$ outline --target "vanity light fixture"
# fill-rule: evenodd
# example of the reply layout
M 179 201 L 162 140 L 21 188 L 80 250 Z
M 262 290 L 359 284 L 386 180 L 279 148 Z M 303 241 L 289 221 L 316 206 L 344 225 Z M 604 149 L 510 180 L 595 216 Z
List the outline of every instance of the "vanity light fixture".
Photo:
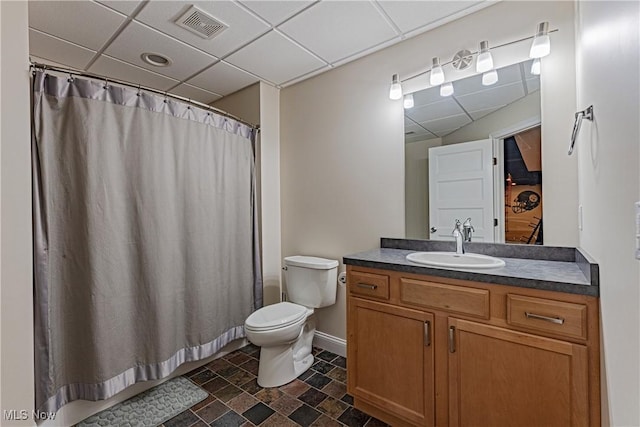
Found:
M 402 96 L 402 88 L 400 83 L 398 74 L 393 74 L 392 79 L 392 83 L 390 87 L 389 96 L 390 100 L 398 100 L 403 97 Z
M 548 34 L 548 30 L 549 22 L 543 22 L 538 24 L 537 32 L 532 42 L 529 56 L 532 58 L 540 58 L 546 56 L 550 53 L 550 39 Z
M 482 79 L 482 85 L 485 86 L 489 86 L 495 84 L 498 80 L 498 75 L 496 70 L 491 70 L 484 73 L 483 72 Z
M 482 73 L 486 72 L 490 70 L 494 67 L 492 55 L 489 49 L 488 41 L 482 41 L 480 44 L 480 50 L 476 60 L 476 70 L 478 73 Z
M 430 74 L 430 82 L 431 86 L 436 86 L 441 84 L 444 82 L 445 76 L 438 57 L 434 57 L 432 60 L 432 66 Z
M 414 101 L 413 94 L 406 94 L 408 95 L 404 95 L 404 99 L 403 104 L 405 109 L 408 109 L 413 108 L 414 104 Z
M 450 82 L 446 82 L 448 83 L 443 83 L 440 87 L 440 94 L 442 97 L 446 97 L 450 96 L 454 93 L 454 89 L 452 83 Z
M 531 68 L 531 74 L 536 75 L 540 75 L 541 71 L 541 63 L 540 58 L 536 58 L 533 62 Z

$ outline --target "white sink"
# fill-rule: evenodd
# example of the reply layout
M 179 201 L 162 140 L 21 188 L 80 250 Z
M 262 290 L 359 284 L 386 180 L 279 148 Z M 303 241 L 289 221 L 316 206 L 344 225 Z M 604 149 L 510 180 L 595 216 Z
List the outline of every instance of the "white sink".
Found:
M 418 263 L 428 265 L 439 267 L 466 268 L 482 269 L 497 268 L 505 266 L 505 262 L 500 259 L 485 255 L 469 253 L 462 254 L 458 254 L 454 252 L 415 252 L 406 256 L 407 260 Z

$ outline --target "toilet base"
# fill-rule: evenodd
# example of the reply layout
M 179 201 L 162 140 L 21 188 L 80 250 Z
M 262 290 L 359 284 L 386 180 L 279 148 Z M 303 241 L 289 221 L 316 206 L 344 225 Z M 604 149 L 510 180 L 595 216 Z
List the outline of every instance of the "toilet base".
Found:
M 306 322 L 298 339 L 294 342 L 286 344 L 273 346 L 265 346 L 261 347 L 257 382 L 259 386 L 266 388 L 277 387 L 281 386 L 290 382 L 309 369 L 313 365 L 314 359 L 312 352 L 312 346 L 313 336 L 315 332 L 315 322 L 312 316 Z

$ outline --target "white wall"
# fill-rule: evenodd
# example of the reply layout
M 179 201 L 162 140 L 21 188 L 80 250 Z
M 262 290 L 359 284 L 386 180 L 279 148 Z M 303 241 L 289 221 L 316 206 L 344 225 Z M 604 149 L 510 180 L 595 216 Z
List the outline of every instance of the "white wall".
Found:
M 31 416 L 34 405 L 33 339 L 31 214 L 29 69 L 28 62 L 28 15 L 26 2 L 0 2 L 0 93 L 0 138 L 0 306 L 1 348 L 0 425 L 35 425 Z M 27 410 L 28 419 L 21 422 L 7 420 L 3 417 L 4 410 Z
M 635 238 L 633 203 L 640 200 L 640 132 L 638 121 L 640 114 L 640 45 L 639 41 L 640 9 L 639 2 L 585 1 L 578 4 L 577 83 L 577 97 L 579 110 L 594 105 L 594 123 L 584 122 L 574 155 L 579 158 L 579 199 L 584 211 L 584 226 L 580 234 L 580 245 L 599 263 L 601 285 L 600 290 L 603 369 L 602 376 L 603 424 L 615 426 L 640 426 L 640 262 L 634 258 Z
M 552 53 L 543 62 L 542 70 L 543 166 L 550 185 L 544 189 L 546 201 L 565 207 L 560 215 L 549 215 L 545 236 L 550 244 L 576 245 L 578 240 L 576 223 L 577 201 L 577 159 L 566 155 L 566 143 L 575 110 L 574 10 L 572 2 L 501 2 L 473 14 L 283 90 L 281 94 L 281 144 L 282 252 L 284 256 L 295 254 L 311 254 L 338 259 L 347 254 L 377 247 L 381 236 L 403 237 L 405 231 L 403 114 L 401 102 L 388 100 L 388 91 L 392 73 L 399 73 L 401 78 L 429 68 L 428 57 L 449 58 L 462 47 L 476 49 L 479 40 L 488 40 L 494 45 L 532 36 L 539 22 L 550 21 L 551 28 L 561 29 L 552 36 Z M 336 305 L 319 311 L 319 331 L 345 338 L 345 295 L 341 287 Z

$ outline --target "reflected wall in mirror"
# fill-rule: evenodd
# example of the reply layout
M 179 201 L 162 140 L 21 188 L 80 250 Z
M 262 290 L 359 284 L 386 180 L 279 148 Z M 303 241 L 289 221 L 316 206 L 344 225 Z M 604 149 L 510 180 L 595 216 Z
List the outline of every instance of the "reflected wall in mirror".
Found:
M 532 60 L 498 69 L 498 82 L 489 86 L 482 85 L 482 75 L 476 75 L 453 82 L 454 94 L 446 97 L 441 96 L 439 87 L 431 87 L 414 93 L 414 107 L 405 111 L 405 220 L 407 238 L 450 240 L 455 220 L 465 221 L 469 216 L 475 229 L 474 241 L 543 244 L 541 179 L 540 84 L 539 76 L 531 73 Z

